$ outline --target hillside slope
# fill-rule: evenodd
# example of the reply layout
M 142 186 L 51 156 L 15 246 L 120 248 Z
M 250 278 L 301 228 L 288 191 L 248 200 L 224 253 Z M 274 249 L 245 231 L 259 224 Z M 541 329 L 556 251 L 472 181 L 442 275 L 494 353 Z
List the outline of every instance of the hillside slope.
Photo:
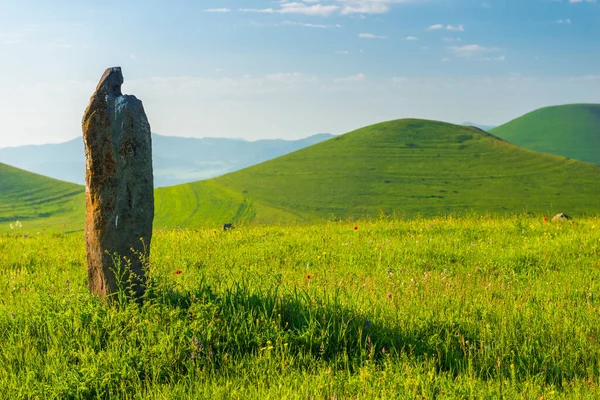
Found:
M 309 219 L 318 218 L 375 216 L 381 211 L 410 216 L 418 214 L 431 215 L 468 212 L 516 213 L 531 211 L 543 213 L 564 212 L 576 214 L 600 212 L 600 166 L 526 150 L 473 127 L 465 127 L 434 121 L 406 119 L 372 125 L 313 146 L 243 170 L 214 179 L 215 183 L 263 204 L 297 213 Z
M 83 230 L 85 218 L 85 195 L 83 186 L 57 180 L 19 169 L 0 163 L 0 232 L 32 234 L 46 230 L 52 232 L 70 232 Z M 257 213 L 266 216 L 261 221 L 266 223 L 271 222 L 291 222 L 300 220 L 300 218 L 285 211 L 279 210 L 260 204 L 210 181 L 200 181 L 190 184 L 177 186 L 172 188 L 156 189 L 155 196 L 155 216 L 154 225 L 156 229 L 184 227 L 217 227 L 226 222 L 247 223 L 256 219 Z
M 16 221 L 20 222 L 23 230 L 28 232 L 49 227 L 66 231 L 81 229 L 84 223 L 85 205 L 85 195 L 83 186 L 57 180 L 22 170 L 0 163 L 0 231 L 8 230 L 11 224 L 16 225 Z
M 495 135 L 513 143 L 532 150 L 554 154 L 589 162 L 600 164 L 600 104 L 572 104 L 542 108 L 529 113 L 489 131 Z

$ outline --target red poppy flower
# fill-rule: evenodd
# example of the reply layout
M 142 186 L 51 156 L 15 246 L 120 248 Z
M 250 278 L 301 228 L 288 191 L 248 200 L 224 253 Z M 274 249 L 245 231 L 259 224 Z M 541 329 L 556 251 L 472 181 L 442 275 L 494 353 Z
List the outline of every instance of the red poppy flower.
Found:
M 549 218 L 545 217 L 543 218 L 544 222 L 547 222 L 549 220 L 547 219 Z
M 181 273 L 184 271 L 181 270 L 177 270 L 173 273 L 177 275 L 183 274 Z
M 358 226 L 354 226 L 354 230 L 358 230 Z
M 304 277 L 307 279 L 311 279 L 312 277 L 312 275 L 310 274 L 308 274 Z

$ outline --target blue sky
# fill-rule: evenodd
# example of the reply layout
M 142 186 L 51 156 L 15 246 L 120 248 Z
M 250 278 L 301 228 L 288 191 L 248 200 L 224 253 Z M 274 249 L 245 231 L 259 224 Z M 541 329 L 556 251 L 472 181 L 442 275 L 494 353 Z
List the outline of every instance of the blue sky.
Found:
M 500 124 L 538 107 L 575 102 L 600 102 L 600 2 L 585 0 L 329 0 L 282 1 L 254 0 L 94 1 L 0 0 L 0 107 L 2 118 L 0 129 L 0 147 L 65 141 L 81 135 L 80 118 L 104 68 L 121 65 L 125 76 L 124 92 L 136 95 L 143 101 L 154 132 L 166 135 L 205 137 L 272 138 L 299 138 L 320 132 L 343 133 L 374 122 L 405 117 L 418 117 L 460 123 L 467 120 L 485 124 Z

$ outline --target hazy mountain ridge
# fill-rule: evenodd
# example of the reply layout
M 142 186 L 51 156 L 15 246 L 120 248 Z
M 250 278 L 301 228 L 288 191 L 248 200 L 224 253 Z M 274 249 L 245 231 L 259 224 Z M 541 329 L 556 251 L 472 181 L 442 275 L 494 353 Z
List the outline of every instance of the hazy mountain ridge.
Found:
M 266 139 L 254 141 L 246 141 L 242 139 L 214 138 L 186 138 L 153 134 L 153 154 L 155 186 L 160 187 L 173 185 L 211 178 L 265 161 L 326 140 L 335 135 L 326 134 L 316 134 L 300 140 Z M 35 145 L 0 148 L 0 162 L 53 178 L 79 184 L 85 184 L 85 161 L 82 138 L 76 138 L 67 142 L 57 144 Z
M 488 131 L 496 127 L 497 126 L 491 125 L 487 125 L 479 124 L 468 121 L 464 122 L 460 125 L 467 126 L 471 126 L 476 127 L 484 131 Z

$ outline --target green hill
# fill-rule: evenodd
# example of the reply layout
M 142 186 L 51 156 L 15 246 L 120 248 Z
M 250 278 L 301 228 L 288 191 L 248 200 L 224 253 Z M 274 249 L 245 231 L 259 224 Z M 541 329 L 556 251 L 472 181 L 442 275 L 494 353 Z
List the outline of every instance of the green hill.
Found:
M 275 159 L 214 179 L 157 189 L 155 227 L 217 227 L 224 223 L 284 223 L 333 218 L 375 217 L 382 212 L 406 217 L 472 213 L 513 214 L 529 211 L 546 215 L 561 212 L 575 215 L 600 214 L 600 166 L 524 149 L 476 128 L 426 120 L 404 119 L 372 125 Z M 36 174 L 40 187 L 48 187 L 48 191 L 24 188 L 10 195 L 13 207 L 22 209 L 21 215 L 42 218 L 44 214 L 31 211 L 30 201 L 23 204 L 18 193 L 34 196 L 40 205 L 57 212 L 51 217 L 83 221 L 83 195 L 81 187 L 52 180 L 52 186 Z M 57 205 L 59 187 L 71 194 L 71 207 Z M 5 209 L 0 209 L 2 221 L 14 220 L 17 214 L 7 219 Z M 33 182 L 32 174 L 27 176 L 27 182 Z M 54 199 L 46 204 L 42 199 Z
M 20 229 L 29 233 L 46 228 L 67 231 L 82 228 L 85 216 L 85 195 L 83 186 L 57 180 L 22 170 L 0 163 L 0 231 L 10 230 L 10 223 L 16 230 L 17 220 L 22 225 Z
M 497 136 L 520 146 L 533 150 L 600 164 L 600 104 L 573 104 L 567 105 L 548 107 L 536 110 L 489 131 Z
M 576 214 L 600 211 L 600 184 L 600 167 L 590 164 L 526 150 L 473 127 L 466 127 L 426 120 L 404 119 L 372 125 L 310 147 L 249 168 L 214 179 L 215 183 L 263 204 L 279 209 L 290 210 L 309 219 L 317 218 L 374 216 L 380 212 L 404 214 L 408 216 L 468 212 L 519 213 L 527 210 L 541 213 L 564 212 Z

